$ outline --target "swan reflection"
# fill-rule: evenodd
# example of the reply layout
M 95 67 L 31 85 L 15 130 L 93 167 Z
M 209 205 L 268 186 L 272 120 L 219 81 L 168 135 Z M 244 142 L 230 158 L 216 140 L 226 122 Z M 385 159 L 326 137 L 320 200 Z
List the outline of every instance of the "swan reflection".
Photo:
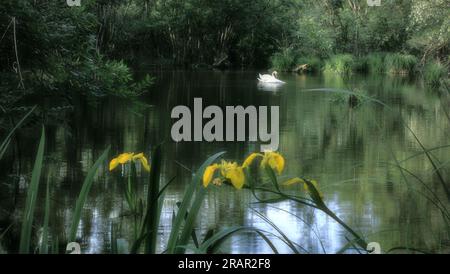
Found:
M 281 88 L 283 85 L 283 83 L 271 83 L 259 82 L 257 85 L 257 87 L 259 90 L 272 92 L 276 92 L 281 89 Z

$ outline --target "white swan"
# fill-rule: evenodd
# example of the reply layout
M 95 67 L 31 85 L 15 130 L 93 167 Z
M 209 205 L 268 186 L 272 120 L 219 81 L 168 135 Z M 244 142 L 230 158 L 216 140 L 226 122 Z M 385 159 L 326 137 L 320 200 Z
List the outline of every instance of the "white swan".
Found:
M 265 74 L 263 75 L 259 74 L 258 80 L 263 83 L 286 83 L 276 78 L 278 74 L 276 71 L 273 71 L 271 75 L 269 74 Z

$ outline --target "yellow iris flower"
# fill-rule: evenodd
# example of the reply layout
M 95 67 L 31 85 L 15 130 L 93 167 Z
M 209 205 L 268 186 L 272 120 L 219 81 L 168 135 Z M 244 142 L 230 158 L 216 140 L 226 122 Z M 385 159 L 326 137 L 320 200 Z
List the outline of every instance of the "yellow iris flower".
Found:
M 235 162 L 229 162 L 222 160 L 221 164 L 214 164 L 207 167 L 204 172 L 202 182 L 203 180 L 203 186 L 206 187 L 210 184 L 217 170 L 220 170 L 220 174 L 224 180 L 229 180 L 233 186 L 237 189 L 241 189 L 245 182 L 245 175 L 243 169 L 244 168 L 240 166 Z M 216 182 L 215 184 L 219 185 L 221 184 Z
M 262 159 L 261 163 L 261 167 L 264 168 L 268 166 L 279 174 L 281 174 L 284 169 L 285 165 L 285 161 L 284 157 L 280 154 L 276 152 L 271 151 L 267 151 L 263 153 L 265 154 L 257 153 L 253 153 L 248 156 L 241 167 L 245 168 L 251 165 L 254 160 L 259 157 L 263 158 Z
M 137 154 L 133 153 L 129 152 L 131 153 L 123 153 L 119 155 L 115 158 L 110 161 L 109 166 L 109 170 L 111 171 L 115 169 L 119 164 L 123 165 L 129 162 L 134 161 L 139 161 L 144 169 L 149 172 L 150 172 L 150 166 L 148 162 L 148 160 L 143 153 L 139 153 Z
M 290 179 L 283 183 L 284 186 L 288 186 L 296 184 L 302 184 L 305 191 L 309 193 L 311 193 L 311 191 L 308 185 L 305 181 L 305 180 L 301 178 L 296 177 L 291 179 Z M 319 194 L 320 198 L 323 198 L 323 194 L 321 192 L 318 187 L 318 184 L 316 180 L 309 180 L 309 181 L 315 188 Z
M 148 172 L 150 172 L 150 166 L 148 162 L 148 160 L 143 153 L 138 153 L 140 154 L 137 154 L 133 156 L 133 160 L 139 160 L 143 168 Z

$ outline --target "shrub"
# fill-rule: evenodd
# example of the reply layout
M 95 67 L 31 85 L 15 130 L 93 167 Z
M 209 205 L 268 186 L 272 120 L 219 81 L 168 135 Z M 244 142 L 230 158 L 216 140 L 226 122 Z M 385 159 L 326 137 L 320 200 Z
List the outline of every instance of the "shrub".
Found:
M 366 57 L 368 72 L 373 73 L 382 73 L 385 71 L 385 67 L 384 60 L 386 54 L 377 52 L 375 53 L 371 53 L 368 55 Z
M 416 57 L 412 55 L 406 54 L 394 53 L 392 54 L 387 54 L 385 58 L 385 64 L 386 70 L 388 73 L 395 74 L 412 74 L 417 63 L 418 62 Z
M 286 48 L 284 49 L 283 49 L 279 52 L 275 53 L 271 58 L 271 67 L 276 70 L 285 71 L 291 71 L 296 65 L 297 55 L 295 51 L 291 48 Z
M 352 72 L 354 68 L 355 64 L 355 59 L 353 55 L 349 54 L 338 54 L 340 55 L 335 55 L 326 61 L 325 62 L 324 72 L 331 72 L 343 74 L 347 74 Z
M 353 70 L 357 72 L 366 73 L 369 71 L 368 62 L 368 57 L 366 56 L 361 57 L 355 58 L 355 61 L 353 66 Z
M 98 55 L 97 57 L 85 62 L 75 65 L 68 70 L 70 73 L 70 78 L 65 79 L 60 83 L 67 86 L 68 89 L 77 91 L 86 95 L 98 97 L 109 96 L 128 97 L 130 98 L 138 96 L 147 91 L 148 87 L 152 86 L 153 78 L 147 75 L 140 81 L 136 81 L 130 69 L 123 61 L 109 60 Z
M 435 61 L 431 62 L 430 62 L 425 66 L 423 75 L 425 81 L 427 85 L 434 87 L 439 87 L 441 83 L 441 81 L 447 77 L 448 71 L 446 67 L 442 64 L 440 62 Z
M 299 57 L 296 62 L 297 65 L 307 64 L 306 72 L 317 72 L 321 71 L 322 67 L 323 66 L 322 61 L 320 58 L 313 56 L 307 56 L 305 57 Z

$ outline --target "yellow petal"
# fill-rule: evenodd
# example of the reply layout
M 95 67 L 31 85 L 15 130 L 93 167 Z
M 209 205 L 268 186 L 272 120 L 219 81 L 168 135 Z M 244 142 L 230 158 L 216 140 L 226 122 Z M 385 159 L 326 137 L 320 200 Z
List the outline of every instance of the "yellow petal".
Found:
M 285 165 L 285 161 L 283 157 L 279 153 L 273 152 L 272 152 L 270 157 L 269 160 L 269 164 L 272 168 L 278 172 L 278 174 L 281 174 L 284 169 Z
M 150 166 L 146 157 L 143 157 L 139 158 L 139 159 L 141 163 L 143 168 L 148 172 L 150 172 Z
M 305 181 L 303 179 L 296 177 L 291 179 L 290 179 L 283 183 L 282 184 L 282 185 L 287 186 L 288 186 L 299 183 L 300 184 L 305 184 Z
M 134 154 L 135 153 L 125 153 L 121 154 L 117 157 L 118 161 L 120 164 L 124 164 L 130 161 L 132 158 Z
M 211 181 L 215 172 L 219 167 L 219 165 L 218 164 L 214 164 L 209 166 L 205 169 L 205 171 L 203 175 L 203 186 L 205 187 L 209 186 L 208 185 Z
M 258 157 L 263 157 L 263 155 L 259 153 L 253 153 L 249 155 L 245 160 L 242 165 L 243 168 L 246 168 L 251 165 L 255 158 Z
M 109 164 L 109 171 L 111 171 L 115 169 L 119 164 L 119 162 L 117 158 L 115 158 L 111 160 Z
M 143 152 L 133 155 L 133 160 L 139 160 L 144 157 L 145 157 Z
M 279 153 L 275 152 L 265 152 L 264 157 L 261 163 L 261 167 L 266 167 L 267 165 L 271 167 L 271 168 L 279 174 L 281 174 L 284 169 L 285 165 L 285 161 L 283 157 Z
M 150 172 L 150 166 L 148 162 L 148 160 L 144 155 L 143 153 L 138 153 L 140 154 L 137 154 L 133 156 L 133 160 L 138 160 L 140 161 L 142 166 L 146 171 Z
M 245 175 L 243 169 L 243 168 L 238 166 L 238 167 L 230 169 L 226 172 L 225 177 L 230 180 L 233 186 L 237 189 L 241 189 L 243 186 L 245 182 Z
M 234 169 L 238 167 L 238 164 L 235 162 L 228 162 L 224 160 L 222 160 L 222 161 L 219 167 L 220 167 L 221 175 L 224 177 L 226 177 L 226 174 L 229 170 Z

